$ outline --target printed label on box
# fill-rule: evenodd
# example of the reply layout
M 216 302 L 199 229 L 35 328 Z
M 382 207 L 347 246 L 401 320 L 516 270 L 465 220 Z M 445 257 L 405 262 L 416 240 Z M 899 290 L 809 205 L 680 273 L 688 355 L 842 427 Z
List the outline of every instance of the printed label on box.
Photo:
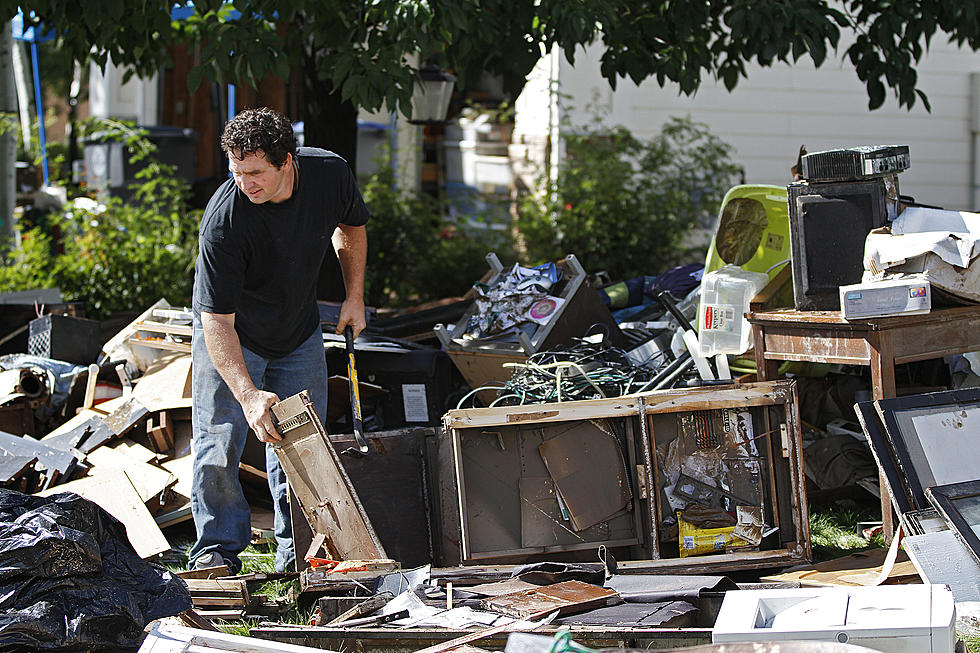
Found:
M 708 330 L 716 330 L 732 332 L 735 331 L 736 308 L 734 305 L 712 304 L 705 305 L 704 319 L 702 328 Z
M 402 390 L 405 420 L 407 422 L 428 422 L 429 420 L 425 388 L 425 384 L 402 384 Z

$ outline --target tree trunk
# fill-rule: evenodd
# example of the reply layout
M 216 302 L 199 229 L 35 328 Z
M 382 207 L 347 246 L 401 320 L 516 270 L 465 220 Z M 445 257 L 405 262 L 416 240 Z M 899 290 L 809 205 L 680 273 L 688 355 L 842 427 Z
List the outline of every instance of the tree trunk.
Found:
M 319 78 L 316 59 L 324 54 L 314 51 L 311 44 L 307 43 L 303 50 L 301 117 L 304 124 L 304 145 L 330 150 L 344 158 L 356 173 L 357 125 L 357 108 L 349 101 L 344 102 L 329 80 Z M 318 299 L 329 301 L 342 301 L 346 295 L 340 265 L 334 252 L 331 248 L 326 255 L 320 272 L 317 295 Z

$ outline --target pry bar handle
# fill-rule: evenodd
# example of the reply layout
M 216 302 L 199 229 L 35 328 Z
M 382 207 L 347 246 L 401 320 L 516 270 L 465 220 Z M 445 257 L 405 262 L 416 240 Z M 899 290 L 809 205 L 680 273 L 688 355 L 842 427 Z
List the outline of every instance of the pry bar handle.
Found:
M 359 389 L 355 360 L 353 331 L 351 326 L 346 326 L 344 330 L 348 360 L 348 375 L 350 390 L 350 398 L 352 409 L 354 436 L 359 449 L 362 454 L 368 453 L 369 447 L 363 434 L 363 429 Z

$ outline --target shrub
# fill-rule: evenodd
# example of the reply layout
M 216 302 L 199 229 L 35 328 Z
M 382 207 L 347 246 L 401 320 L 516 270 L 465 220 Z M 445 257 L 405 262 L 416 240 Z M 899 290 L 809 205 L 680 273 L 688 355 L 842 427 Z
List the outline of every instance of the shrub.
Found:
M 454 218 L 451 205 L 426 194 L 401 191 L 397 189 L 389 151 L 385 150 L 379 158 L 375 171 L 362 185 L 362 192 L 371 216 L 367 226 L 369 252 L 366 273 L 365 302 L 370 305 L 380 307 L 400 307 L 463 294 L 488 270 L 485 254 L 491 250 L 500 253 L 502 258 L 512 258 L 513 247 L 510 234 L 493 228 L 479 218 Z
M 671 118 L 658 136 L 643 142 L 623 127 L 608 128 L 598 125 L 564 135 L 565 157 L 558 168 L 556 181 L 542 180 L 540 193 L 526 195 L 521 202 L 517 226 L 527 262 L 533 264 L 558 259 L 573 252 L 591 272 L 606 270 L 613 280 L 657 273 L 692 257 L 681 249 L 683 235 L 701 222 L 709 222 L 738 171 L 731 159 L 732 148 L 710 133 L 707 126 L 684 118 Z
M 21 249 L 7 252 L 0 278 L 0 291 L 58 286 L 66 301 L 83 301 L 90 318 L 101 319 L 115 312 L 141 310 L 162 297 L 177 305 L 190 303 L 200 212 L 190 210 L 187 203 L 189 189 L 187 183 L 176 175 L 174 167 L 159 163 L 154 157 L 156 146 L 147 139 L 145 132 L 117 121 L 94 121 L 88 128 L 97 129 L 103 138 L 123 140 L 131 156 L 131 162 L 146 164 L 137 174 L 134 197 L 127 203 L 112 197 L 101 203 L 83 200 L 70 203 L 63 211 L 51 214 L 22 234 Z

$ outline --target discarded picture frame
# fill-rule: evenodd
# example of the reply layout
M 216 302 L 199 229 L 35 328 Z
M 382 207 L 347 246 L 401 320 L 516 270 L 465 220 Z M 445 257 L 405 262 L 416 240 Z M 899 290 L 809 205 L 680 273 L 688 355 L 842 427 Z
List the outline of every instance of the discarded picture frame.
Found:
M 980 467 L 980 426 L 971 426 L 980 423 L 980 388 L 965 389 L 922 394 L 873 401 L 899 466 L 901 486 L 913 509 L 924 509 L 930 506 L 925 494 L 926 488 L 974 480 Z M 883 470 L 888 474 L 886 465 Z

